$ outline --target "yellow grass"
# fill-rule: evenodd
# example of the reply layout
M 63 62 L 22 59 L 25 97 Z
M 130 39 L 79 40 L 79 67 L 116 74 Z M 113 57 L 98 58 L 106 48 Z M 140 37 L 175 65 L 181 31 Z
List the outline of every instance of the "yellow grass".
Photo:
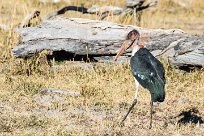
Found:
M 80 68 L 78 62 L 63 62 L 59 63 L 53 61 L 48 63 L 43 52 L 37 56 L 26 60 L 14 58 L 11 53 L 11 49 L 18 43 L 19 39 L 17 34 L 13 33 L 14 28 L 18 26 L 24 16 L 35 9 L 41 10 L 41 16 L 45 17 L 47 13 L 54 11 L 66 5 L 62 2 L 58 4 L 42 4 L 34 0 L 2 0 L 0 3 L 0 24 L 4 24 L 8 25 L 10 30 L 7 32 L 0 30 L 0 135 L 99 135 L 142 135 L 146 136 L 151 135 L 204 135 L 204 124 L 192 124 L 194 123 L 181 124 L 177 123 L 182 117 L 178 117 L 182 112 L 191 110 L 195 111 L 191 117 L 204 120 L 204 74 L 203 70 L 196 70 L 190 73 L 181 73 L 176 70 L 169 67 L 167 63 L 163 62 L 165 67 L 167 80 L 166 91 L 167 93 L 165 102 L 159 105 L 155 105 L 153 117 L 153 128 L 149 131 L 149 93 L 140 86 L 138 103 L 136 108 L 122 125 L 119 123 L 132 102 L 134 94 L 134 81 L 130 71 L 130 66 L 127 64 L 121 64 L 85 63 L 83 64 L 94 66 L 94 69 L 84 70 Z M 142 15 L 141 26 L 151 28 L 181 28 L 190 34 L 204 34 L 204 27 L 203 23 L 204 17 L 203 4 L 203 0 L 189 0 L 190 6 L 184 9 L 172 3 L 172 0 L 162 0 L 157 6 L 145 11 Z M 57 94 L 48 95 L 40 93 L 41 88 L 51 88 L 80 91 L 82 95 L 78 96 L 59 95 Z M 123 6 L 125 1 L 111 0 L 104 0 L 99 2 L 96 0 L 85 1 L 85 0 L 76 1 L 72 0 L 72 4 L 90 6 L 93 4 Z M 125 24 L 133 24 L 132 16 L 122 20 L 118 17 L 113 17 L 109 16 L 106 20 Z M 80 13 L 71 12 L 63 16 L 68 17 L 79 17 L 97 19 L 96 15 L 83 15 Z

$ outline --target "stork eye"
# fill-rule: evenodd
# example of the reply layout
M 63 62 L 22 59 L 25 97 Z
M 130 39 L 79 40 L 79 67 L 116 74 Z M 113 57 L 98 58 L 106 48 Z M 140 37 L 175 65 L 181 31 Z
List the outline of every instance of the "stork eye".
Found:
M 134 32 L 132 32 L 131 37 L 132 40 L 135 40 L 137 36 L 138 35 Z

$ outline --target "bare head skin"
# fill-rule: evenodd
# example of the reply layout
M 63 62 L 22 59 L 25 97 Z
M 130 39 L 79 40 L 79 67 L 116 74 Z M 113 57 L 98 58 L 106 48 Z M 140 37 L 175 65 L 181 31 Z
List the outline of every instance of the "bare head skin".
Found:
M 133 53 L 137 52 L 140 48 L 144 48 L 144 47 L 143 45 L 139 45 L 140 43 L 140 35 L 138 31 L 134 29 L 135 30 L 130 31 L 128 34 L 126 39 L 122 45 L 120 49 L 117 53 L 117 54 L 114 59 L 116 61 L 118 57 L 124 53 L 125 51 L 126 50 L 130 47 L 132 46 L 133 48 Z

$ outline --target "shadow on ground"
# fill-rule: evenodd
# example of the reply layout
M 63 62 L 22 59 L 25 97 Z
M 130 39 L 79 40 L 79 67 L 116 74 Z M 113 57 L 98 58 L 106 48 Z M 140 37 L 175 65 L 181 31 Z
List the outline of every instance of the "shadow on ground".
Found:
M 203 124 L 204 124 L 204 121 L 201 116 L 198 115 L 199 111 L 196 109 L 194 108 L 187 111 L 184 111 L 177 116 L 178 117 L 180 117 L 179 121 L 178 119 L 178 124 L 186 124 L 191 123 L 198 124 L 196 123 Z
M 72 60 L 77 61 L 83 61 L 87 62 L 91 61 L 92 62 L 96 62 L 96 61 L 93 57 L 93 56 L 82 55 L 78 55 L 73 53 L 62 50 L 63 51 L 54 51 L 52 55 L 47 55 L 47 57 L 48 61 L 52 60 L 54 57 L 56 61 L 63 61 L 70 60 L 74 61 Z
M 53 60 L 54 58 L 54 60 L 59 62 L 64 61 L 75 61 L 92 62 L 102 62 L 107 63 L 112 62 L 114 57 L 116 54 L 112 53 L 114 54 L 109 53 L 107 54 L 86 54 L 80 55 L 82 54 L 77 54 L 70 52 L 68 52 L 64 50 L 59 50 L 61 51 L 53 51 L 52 54 L 48 55 L 47 54 L 47 59 L 49 62 Z M 121 56 L 118 62 L 120 62 L 120 60 L 125 60 L 129 57 L 131 56 L 125 55 L 123 56 Z

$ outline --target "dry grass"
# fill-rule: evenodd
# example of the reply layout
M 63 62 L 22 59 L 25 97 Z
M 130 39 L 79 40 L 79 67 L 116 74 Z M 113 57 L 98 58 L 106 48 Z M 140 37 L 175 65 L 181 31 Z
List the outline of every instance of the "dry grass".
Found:
M 186 74 L 179 73 L 174 69 L 169 68 L 167 63 L 165 63 L 166 75 L 168 81 L 166 86 L 167 96 L 165 102 L 159 105 L 155 105 L 155 112 L 153 116 L 153 130 L 148 130 L 149 120 L 149 93 L 140 87 L 139 96 L 139 101 L 137 107 L 134 111 L 128 118 L 123 126 L 119 125 L 121 118 L 126 112 L 132 101 L 134 94 L 134 81 L 131 74 L 129 65 L 125 64 L 113 65 L 115 64 L 83 63 L 85 65 L 97 67 L 93 69 L 85 70 L 77 66 L 78 62 L 51 62 L 53 66 L 49 66 L 44 54 L 39 54 L 37 57 L 26 60 L 13 58 L 11 54 L 11 48 L 15 46 L 18 41 L 18 36 L 12 30 L 17 27 L 25 15 L 36 8 L 41 10 L 43 16 L 52 11 L 64 6 L 66 3 L 54 4 L 41 4 L 36 1 L 31 1 L 23 0 L 19 1 L 11 0 L 3 0 L 0 4 L 0 24 L 8 24 L 11 30 L 7 32 L 0 31 L 0 123 L 0 135 L 122 135 L 184 135 L 204 135 L 204 124 L 195 124 L 187 122 L 186 124 L 179 123 L 179 120 L 184 119 L 189 120 L 189 118 L 177 117 L 184 111 L 188 112 L 193 111 L 191 115 L 189 115 L 190 119 L 199 119 L 204 120 L 204 96 L 203 92 L 204 88 L 204 72 L 201 70 L 196 70 L 190 73 Z M 152 28 L 181 28 L 192 34 L 203 34 L 204 26 L 202 21 L 204 18 L 203 7 L 204 9 L 203 0 L 189 0 L 190 6 L 187 10 L 173 4 L 171 0 L 163 0 L 156 8 L 152 8 L 147 11 L 144 11 L 141 22 L 141 26 Z M 82 96 L 52 95 L 42 94 L 38 91 L 42 88 L 55 88 L 80 91 Z M 124 1 L 119 2 L 116 0 L 98 2 L 97 0 L 88 1 L 83 0 L 79 1 L 74 1 L 72 5 L 81 5 L 81 2 L 90 7 L 93 2 L 102 5 L 107 4 L 112 4 L 123 7 Z M 121 21 L 116 17 L 109 16 L 106 20 L 127 24 L 133 24 L 131 16 Z M 98 19 L 93 15 L 83 15 L 79 13 L 72 12 L 66 14 L 66 16 Z

